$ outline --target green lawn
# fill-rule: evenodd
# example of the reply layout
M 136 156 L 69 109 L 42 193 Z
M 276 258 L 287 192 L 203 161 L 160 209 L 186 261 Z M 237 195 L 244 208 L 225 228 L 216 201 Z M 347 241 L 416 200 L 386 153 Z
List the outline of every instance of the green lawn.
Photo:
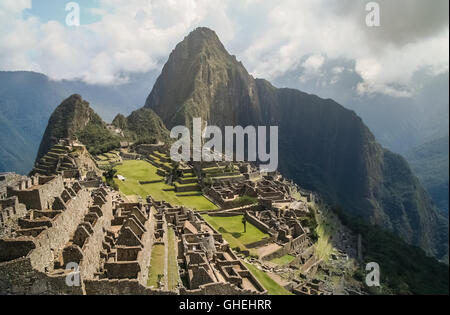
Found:
M 271 278 L 264 272 L 260 270 L 251 264 L 244 262 L 245 265 L 255 277 L 262 285 L 268 292 L 269 295 L 291 295 L 293 294 L 281 286 Z
M 270 261 L 274 263 L 282 266 L 291 263 L 295 258 L 295 257 L 291 255 L 288 254 L 281 257 L 277 258 L 276 258 Z
M 148 162 L 140 160 L 127 160 L 121 165 L 116 166 L 117 174 L 125 177 L 126 181 L 115 180 L 123 194 L 128 195 L 139 195 L 143 198 L 150 194 L 155 200 L 163 200 L 168 202 L 175 206 L 178 205 L 184 205 L 190 208 L 194 208 L 198 210 L 214 210 L 218 208 L 200 193 L 176 193 L 173 186 L 167 185 L 163 182 L 141 185 L 138 181 L 148 181 L 163 180 L 163 177 L 156 174 L 157 168 Z
M 169 228 L 168 231 L 168 284 L 169 290 L 174 290 L 176 287 L 179 281 L 178 264 L 176 254 L 176 237 L 173 228 Z
M 160 275 L 164 276 L 165 254 L 165 250 L 164 245 L 159 244 L 153 246 L 150 264 L 148 281 L 147 282 L 147 286 L 151 287 L 152 286 L 156 288 L 158 287 L 158 275 Z
M 316 244 L 315 251 L 317 256 L 324 261 L 328 260 L 333 250 L 332 244 L 330 240 L 339 230 L 338 228 L 339 222 L 337 216 L 327 209 L 323 209 L 323 215 L 318 217 L 317 221 L 318 225 L 316 229 L 317 234 L 319 238 Z
M 238 247 L 242 250 L 247 250 L 245 245 L 259 241 L 266 237 L 271 236 L 261 231 L 253 225 L 247 221 L 247 230 L 244 234 L 244 228 L 242 222 L 243 215 L 228 217 L 215 217 L 207 215 L 204 215 L 205 220 L 211 224 L 216 230 L 220 232 L 223 236 L 230 244 L 232 248 Z

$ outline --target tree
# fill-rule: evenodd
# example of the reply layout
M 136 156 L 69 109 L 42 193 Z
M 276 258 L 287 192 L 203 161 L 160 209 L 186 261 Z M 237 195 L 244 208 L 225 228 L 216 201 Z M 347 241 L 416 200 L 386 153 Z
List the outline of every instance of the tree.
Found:
M 107 181 L 110 180 L 112 180 L 115 176 L 117 172 L 117 170 L 110 166 L 110 167 L 103 172 L 103 175 Z
M 114 178 L 117 172 L 118 171 L 111 166 L 110 166 L 103 172 L 103 176 L 105 177 L 106 184 L 116 190 L 118 190 L 119 188 L 115 181 L 114 183 Z
M 179 162 L 172 161 L 172 169 L 170 173 L 171 176 L 172 174 L 172 181 L 174 181 L 179 178 L 183 176 L 182 172 L 179 167 L 181 167 L 180 166 Z
M 246 233 L 246 223 L 247 221 L 245 215 L 244 215 L 242 219 L 242 222 L 244 226 L 244 233 Z

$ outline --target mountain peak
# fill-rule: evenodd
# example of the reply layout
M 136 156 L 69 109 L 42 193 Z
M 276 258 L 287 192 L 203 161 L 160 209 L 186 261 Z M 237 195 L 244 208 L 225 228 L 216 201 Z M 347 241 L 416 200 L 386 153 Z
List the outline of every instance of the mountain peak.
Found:
M 189 33 L 186 37 L 186 39 L 192 40 L 196 40 L 200 39 L 205 40 L 216 40 L 220 43 L 220 40 L 215 31 L 206 27 L 198 27 Z
M 82 99 L 82 96 L 78 94 L 72 94 L 62 102 L 60 106 L 63 107 L 70 108 L 74 108 L 78 106 L 83 106 L 81 105 L 89 106 L 89 103 L 88 103 Z
M 168 128 L 178 125 L 190 126 L 193 117 L 199 117 L 211 123 L 216 123 L 220 126 L 233 124 L 236 120 L 233 113 L 239 111 L 246 112 L 247 116 L 260 117 L 253 107 L 255 103 L 255 83 L 242 64 L 229 54 L 215 32 L 205 27 L 201 27 L 194 30 L 178 44 L 171 54 L 146 102 L 145 107 L 152 108 L 162 119 Z M 236 91 L 230 87 L 240 88 Z
M 103 125 L 104 123 L 100 117 L 96 114 L 87 101 L 83 100 L 82 96 L 78 94 L 73 94 L 66 99 L 55 109 L 50 118 L 48 124 L 41 142 L 36 160 L 37 161 L 43 156 L 62 138 L 71 138 L 75 136 L 77 132 L 78 132 L 87 126 L 90 122 L 99 125 Z
M 180 44 L 180 46 L 187 45 L 188 47 L 195 48 L 213 47 L 220 48 L 226 52 L 226 51 L 216 32 L 206 27 L 198 27 L 189 33 Z M 176 50 L 179 47 L 177 46 Z
M 196 58 L 202 58 L 202 61 L 205 61 L 217 59 L 228 59 L 231 57 L 215 32 L 209 28 L 203 27 L 199 27 L 194 30 L 185 37 L 183 41 L 178 44 L 172 53 L 169 59 L 181 61 L 187 60 L 192 61 Z

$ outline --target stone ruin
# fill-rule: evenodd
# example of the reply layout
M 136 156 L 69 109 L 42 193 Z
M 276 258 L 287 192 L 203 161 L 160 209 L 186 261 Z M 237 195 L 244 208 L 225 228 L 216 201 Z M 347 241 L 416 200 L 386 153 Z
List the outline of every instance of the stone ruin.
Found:
M 247 220 L 260 229 L 272 236 L 271 240 L 280 245 L 279 249 L 262 257 L 262 260 L 267 261 L 289 254 L 295 257 L 295 261 L 302 265 L 301 270 L 306 273 L 317 267 L 320 261 L 315 254 L 315 246 L 309 236 L 309 230 L 303 227 L 299 219 L 298 214 L 303 214 L 307 206 L 305 205 L 300 206 L 297 202 L 293 202 L 295 208 L 275 208 L 260 210 L 249 210 L 245 213 Z M 299 212 L 298 208 L 302 209 Z
M 157 211 L 156 218 L 160 225 L 160 229 L 155 229 L 156 237 L 161 237 L 163 233 L 161 229 L 168 225 L 173 227 L 178 240 L 178 261 L 180 268 L 180 277 L 185 279 L 184 283 L 187 283 L 187 287 L 182 287 L 180 291 L 187 293 L 203 292 L 209 288 L 221 290 L 226 289 L 236 294 L 266 294 L 267 292 L 259 282 L 250 272 L 247 268 L 236 256 L 231 249 L 229 245 L 217 231 L 198 214 L 183 207 L 173 207 L 169 204 L 164 202 L 152 202 Z
M 141 202 L 135 203 L 124 202 L 120 195 L 101 183 L 95 170 L 80 169 L 80 164 L 75 163 L 78 173 L 71 177 L 57 169 L 47 176 L 37 172 L 32 176 L 8 184 L 0 201 L 0 294 L 230 294 L 267 294 L 266 290 L 231 249 L 229 245 L 218 232 L 197 213 L 182 207 L 175 207 L 164 201 L 155 201 L 149 196 L 146 203 Z M 303 228 L 298 218 L 310 211 L 305 203 L 294 201 L 291 195 L 291 185 L 277 173 L 252 175 L 254 170 L 250 165 L 239 164 L 239 172 L 245 180 L 217 181 L 210 187 L 209 196 L 224 208 L 230 201 L 245 195 L 258 198 L 260 204 L 242 211 L 248 221 L 271 236 L 251 245 L 257 247 L 274 241 L 280 248 L 261 259 L 268 260 L 290 253 L 311 269 L 315 266 L 313 247 L 308 237 L 308 231 Z M 164 283 L 156 288 L 147 286 L 151 265 L 152 249 L 155 244 L 163 244 L 167 252 L 169 227 L 174 230 L 176 242 L 176 258 L 178 285 L 170 289 Z M 67 279 L 75 275 L 79 277 L 78 285 L 67 285 Z M 77 146 L 77 143 L 62 141 L 59 145 Z M 233 173 L 238 169 L 233 165 Z M 167 262 L 164 270 L 167 275 Z
M 149 261 L 149 255 L 145 254 L 149 252 L 152 241 L 148 207 L 138 203 L 120 203 L 114 210 L 112 219 L 104 237 L 102 249 L 100 253 L 101 264 L 100 271 L 95 274 L 96 278 L 101 279 L 136 279 L 144 285 L 147 278 Z
M 241 262 L 236 258 L 220 235 L 196 214 L 183 208 L 175 208 L 164 202 L 137 203 L 125 203 L 119 194 L 106 187 L 84 187 L 78 180 L 65 178 L 61 175 L 53 176 L 40 176 L 36 175 L 7 188 L 6 198 L 0 201 L 1 218 L 0 233 L 0 294 L 138 294 L 142 295 L 161 294 L 265 294 L 264 289 Z M 177 251 L 182 274 L 191 275 L 190 287 L 180 286 L 171 290 L 164 288 L 157 289 L 147 286 L 153 244 L 160 242 L 167 243 L 167 224 L 174 225 L 180 247 Z M 67 280 L 78 278 L 69 286 Z M 205 228 L 209 231 L 206 235 Z
M 87 172 L 94 172 L 98 175 L 101 175 L 85 146 L 76 140 L 68 139 L 60 139 L 58 143 L 53 146 L 46 154 L 38 160 L 30 174 L 33 175 L 49 176 L 62 175 L 61 177 L 80 180 L 85 179 Z
M 297 295 L 309 296 L 320 295 L 330 295 L 331 293 L 325 288 L 324 283 L 322 280 L 316 279 L 312 279 L 308 281 L 301 281 L 300 283 L 293 287 L 292 291 Z
M 0 239 L 12 233 L 12 229 L 13 230 L 18 228 L 18 219 L 26 215 L 27 211 L 25 205 L 19 203 L 17 196 L 13 196 L 4 199 L 0 199 Z
M 17 187 L 7 187 L 7 197 L 17 200 L 22 210 L 20 216 L 16 217 L 13 227 L 0 240 L 0 293 L 9 294 L 73 293 L 73 289 L 65 285 L 65 278 L 60 275 L 55 267 L 55 260 L 69 241 L 78 224 L 88 212 L 92 202 L 90 192 L 82 188 L 77 181 L 69 182 L 64 180 L 62 176 L 45 177 L 41 176 L 36 176 L 21 182 Z
M 264 175 L 258 172 L 254 172 L 259 174 L 254 179 L 240 180 L 228 180 L 216 181 L 206 190 L 206 194 L 210 197 L 219 205 L 224 209 L 229 208 L 234 204 L 232 202 L 245 195 L 258 198 L 260 205 L 267 208 L 271 208 L 273 204 L 280 203 L 289 203 L 295 200 L 291 196 L 292 192 L 290 183 L 285 180 L 282 176 L 278 174 Z M 238 169 L 243 172 L 249 172 L 250 166 L 242 166 Z M 249 173 L 240 173 L 245 174 Z
M 289 203 L 295 200 L 291 197 L 292 193 L 290 185 L 281 175 L 277 174 L 275 175 L 268 175 L 263 178 L 263 180 L 257 182 L 255 189 L 260 201 L 260 205 L 261 205 L 267 208 L 272 208 L 273 205 L 279 203 Z

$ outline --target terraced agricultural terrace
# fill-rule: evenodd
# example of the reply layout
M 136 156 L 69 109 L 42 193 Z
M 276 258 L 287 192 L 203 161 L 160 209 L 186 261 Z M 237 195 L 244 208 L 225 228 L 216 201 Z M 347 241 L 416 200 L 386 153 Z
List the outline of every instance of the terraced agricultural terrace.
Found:
M 71 170 L 75 168 L 71 154 L 72 148 L 62 143 L 53 146 L 50 151 L 45 154 L 35 165 L 34 172 L 39 173 L 43 175 L 50 175 L 54 173 L 60 174 L 64 171 Z
M 176 192 L 175 187 L 165 183 L 165 177 L 158 174 L 158 168 L 147 161 L 141 160 L 125 160 L 122 164 L 115 167 L 117 174 L 126 177 L 124 181 L 117 179 L 114 180 L 118 185 L 121 192 L 126 195 L 138 195 L 144 198 L 150 194 L 156 200 L 164 200 L 174 205 L 184 205 L 190 208 L 200 210 L 214 210 L 218 207 L 202 195 L 201 191 Z M 170 164 L 166 163 L 168 171 Z
M 38 174 L 48 176 L 57 175 L 61 175 L 66 178 L 79 178 L 85 176 L 87 172 L 95 169 L 95 163 L 92 159 L 92 157 L 88 152 L 85 146 L 80 143 L 79 142 L 67 139 L 60 139 L 60 141 L 56 144 L 43 156 L 36 163 L 33 169 L 30 173 L 31 175 Z
M 122 158 L 120 156 L 120 152 L 116 150 L 115 150 L 95 156 L 96 164 L 97 162 L 98 167 L 102 169 L 107 168 L 107 167 L 116 165 L 122 162 Z

